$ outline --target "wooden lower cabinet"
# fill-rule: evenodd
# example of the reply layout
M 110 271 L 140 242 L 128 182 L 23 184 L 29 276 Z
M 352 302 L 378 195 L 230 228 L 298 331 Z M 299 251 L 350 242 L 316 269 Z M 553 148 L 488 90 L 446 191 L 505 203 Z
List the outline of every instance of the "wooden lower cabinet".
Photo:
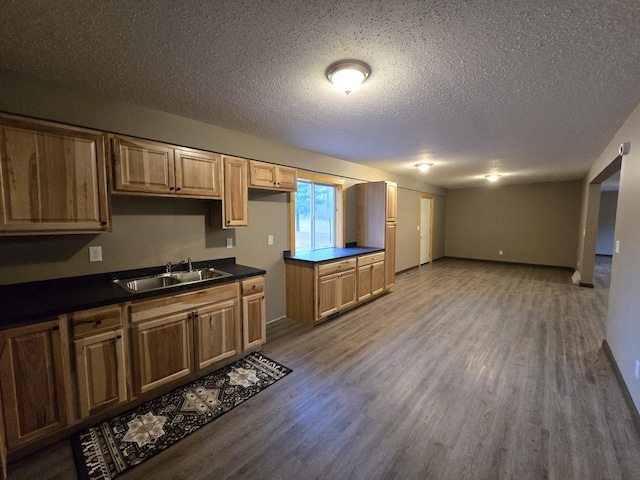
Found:
M 387 223 L 385 227 L 385 249 L 386 253 L 385 262 L 385 273 L 384 286 L 385 290 L 391 289 L 395 282 L 395 263 L 396 241 L 396 223 Z
M 385 253 L 381 252 L 372 255 L 362 256 L 358 258 L 358 302 L 366 301 L 372 297 L 380 294 L 384 291 L 385 279 Z
M 266 341 L 266 311 L 264 287 L 264 277 L 256 277 L 242 281 L 242 300 L 243 322 L 243 348 L 246 349 L 264 344 Z
M 191 327 L 192 312 L 184 312 L 134 324 L 131 328 L 131 338 L 133 350 L 132 362 L 134 374 L 136 393 L 140 394 L 144 393 L 189 374 L 193 368 L 193 361 Z
M 305 325 L 314 326 L 324 321 L 332 315 L 351 308 L 384 292 L 384 284 L 385 252 L 376 252 L 375 254 L 349 258 L 320 264 L 290 259 L 286 260 L 286 276 L 287 294 L 286 299 L 287 317 Z M 364 264 L 358 266 L 361 260 L 365 260 Z
M 258 276 L 192 291 L 71 313 L 30 325 L 0 330 L 0 478 L 6 478 L 6 461 L 8 455 L 16 458 L 44 445 L 96 415 L 102 416 L 111 410 L 120 411 L 126 403 L 146 393 L 149 399 L 159 387 L 167 389 L 215 369 L 217 362 L 242 354 L 245 349 L 259 346 L 266 342 L 264 277 Z
M 69 354 L 68 346 L 64 341 L 67 331 L 65 323 L 57 319 L 32 325 L 0 331 L 0 344 L 2 351 L 0 358 L 0 380 L 2 388 L 2 401 L 7 447 L 9 451 L 16 449 L 52 434 L 66 427 L 68 423 L 66 392 L 66 382 L 68 378 Z
M 240 332 L 238 303 L 235 298 L 200 308 L 194 315 L 196 346 L 196 368 L 201 369 L 226 358 L 239 354 L 242 350 L 240 339 Z
M 122 328 L 115 330 L 109 331 L 79 339 L 74 341 L 80 417 L 83 418 L 99 412 L 113 405 L 123 402 L 127 399 L 125 356 L 125 345 Z

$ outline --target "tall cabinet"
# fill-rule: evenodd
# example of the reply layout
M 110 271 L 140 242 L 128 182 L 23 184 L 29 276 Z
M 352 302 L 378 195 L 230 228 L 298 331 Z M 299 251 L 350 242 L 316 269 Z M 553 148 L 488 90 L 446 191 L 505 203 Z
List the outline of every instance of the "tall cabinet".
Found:
M 385 248 L 384 289 L 389 290 L 395 283 L 395 259 L 397 204 L 397 186 L 394 182 L 382 181 L 357 184 L 357 244 L 361 246 Z

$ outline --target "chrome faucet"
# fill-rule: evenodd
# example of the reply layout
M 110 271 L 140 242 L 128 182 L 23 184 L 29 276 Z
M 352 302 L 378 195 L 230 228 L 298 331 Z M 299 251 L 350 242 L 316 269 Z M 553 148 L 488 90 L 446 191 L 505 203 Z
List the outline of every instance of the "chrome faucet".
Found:
M 192 260 L 191 262 L 190 256 L 185 263 L 184 259 L 177 264 L 175 266 L 179 266 L 186 263 L 188 264 L 188 271 L 191 272 L 193 271 Z M 168 274 L 172 273 L 172 272 L 174 265 L 171 263 L 173 262 L 168 262 L 166 265 L 166 273 Z

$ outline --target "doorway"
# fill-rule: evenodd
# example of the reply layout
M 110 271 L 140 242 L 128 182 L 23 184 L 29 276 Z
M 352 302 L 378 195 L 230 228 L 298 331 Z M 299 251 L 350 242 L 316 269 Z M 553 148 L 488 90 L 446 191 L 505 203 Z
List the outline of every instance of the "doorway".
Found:
M 419 236 L 419 265 L 423 265 L 432 261 L 432 239 L 433 217 L 433 196 L 425 194 L 420 194 L 420 222 L 418 230 Z

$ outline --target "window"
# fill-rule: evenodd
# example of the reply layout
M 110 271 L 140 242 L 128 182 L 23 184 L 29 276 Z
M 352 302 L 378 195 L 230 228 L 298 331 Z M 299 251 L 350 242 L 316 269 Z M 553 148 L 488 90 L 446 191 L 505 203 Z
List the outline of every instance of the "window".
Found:
M 292 210 L 291 226 L 293 231 L 292 239 L 292 254 L 335 247 L 343 247 L 343 197 L 342 193 L 344 181 L 325 177 L 299 174 L 297 192 L 291 196 Z

